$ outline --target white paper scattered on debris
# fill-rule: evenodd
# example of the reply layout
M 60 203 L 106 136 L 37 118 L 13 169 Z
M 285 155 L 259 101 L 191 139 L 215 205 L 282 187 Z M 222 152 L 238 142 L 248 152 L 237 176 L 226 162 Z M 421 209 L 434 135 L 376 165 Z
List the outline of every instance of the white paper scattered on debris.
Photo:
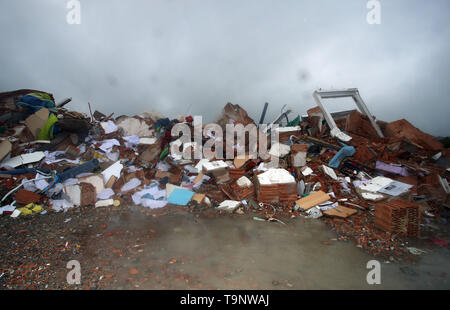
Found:
M 61 158 L 63 159 L 52 160 L 54 161 L 45 160 L 45 163 L 48 164 L 52 164 L 57 163 L 63 161 L 65 161 L 69 163 L 78 165 L 80 163 L 80 159 L 71 160 L 66 158 Z
M 324 211 L 332 209 L 340 205 L 339 204 L 338 202 L 332 203 L 326 202 L 328 203 L 319 204 L 318 206 L 321 211 Z
M 151 185 L 150 187 L 142 190 L 133 194 L 132 197 L 133 202 L 137 205 L 139 205 L 150 208 L 159 208 L 163 207 L 167 204 L 167 200 L 157 200 L 161 198 L 166 198 L 166 190 L 162 189 L 159 189 L 157 185 Z M 154 199 L 144 198 L 142 197 L 149 193 Z
M 31 180 L 26 179 L 22 179 L 21 183 L 24 189 L 28 191 L 34 192 L 38 190 L 37 187 L 36 187 L 34 182 L 26 182 Z
M 408 191 L 409 189 L 413 187 L 413 185 L 412 185 L 397 181 L 392 181 L 390 184 L 384 187 L 377 192 L 387 194 L 391 196 L 398 196 Z
M 105 188 L 104 190 L 97 195 L 97 199 L 103 200 L 108 199 L 116 193 L 110 188 Z
M 369 200 L 374 201 L 379 200 L 384 198 L 384 196 L 380 194 L 368 192 L 362 192 L 361 195 L 365 200 Z
M 142 170 L 142 168 L 137 168 L 136 166 L 132 165 L 133 166 L 129 166 L 127 169 L 127 171 L 131 173 L 132 172 L 134 172 Z
M 110 153 L 113 147 L 116 146 L 120 146 L 120 144 L 118 140 L 116 139 L 105 139 L 107 140 L 103 140 L 101 146 L 98 148 L 100 149 L 106 153 Z
M 156 168 L 157 170 L 164 171 L 168 171 L 170 169 L 170 165 L 168 163 L 161 161 L 157 163 Z
M 164 200 L 159 200 L 143 199 L 141 204 L 143 207 L 147 207 L 151 209 L 154 209 L 161 208 L 167 205 L 168 202 Z
M 306 213 L 309 214 L 305 217 L 314 219 L 322 217 L 323 214 L 322 213 L 319 207 L 315 206 L 307 210 Z
M 334 170 L 331 168 L 325 165 L 323 165 L 321 166 L 325 174 L 326 174 L 332 178 L 334 180 L 338 180 L 337 176 Z
M 16 208 L 10 216 L 13 218 L 14 218 L 18 217 L 21 213 L 21 211 L 17 209 Z
M 61 199 L 59 200 L 51 200 L 50 202 L 52 205 L 52 209 L 58 212 L 64 211 L 65 212 L 69 209 L 74 207 L 74 205 L 66 200 L 65 199 Z
M 42 190 L 43 190 L 49 186 L 49 183 L 45 180 L 47 179 L 42 179 L 46 176 L 41 175 L 38 173 L 37 173 L 35 178 L 35 182 L 34 182 L 37 189 Z
M 43 152 L 33 152 L 35 153 L 24 154 L 11 158 L 8 160 L 3 161 L 0 166 L 1 167 L 10 167 L 15 168 L 20 166 L 23 165 L 37 162 L 41 160 L 45 157 L 45 153 Z
M 114 122 L 110 120 L 106 121 L 108 122 L 101 122 L 100 124 L 104 130 L 106 135 L 107 134 L 114 132 L 118 130 L 118 126 L 116 126 Z
M 111 176 L 115 176 L 116 178 L 120 178 L 120 174 L 123 168 L 123 165 L 119 162 L 121 161 L 117 161 L 102 172 L 104 179 L 105 184 L 111 177 Z
M 353 182 L 354 186 L 360 188 L 361 190 L 375 193 L 377 192 L 384 187 L 388 185 L 392 182 L 392 179 L 384 177 L 379 176 L 372 179 L 368 181 L 357 181 L 357 180 Z
M 203 163 L 203 167 L 206 171 L 210 172 L 216 170 L 228 168 L 228 166 L 224 161 L 220 160 L 217 161 L 209 162 L 207 162 Z
M 133 136 L 127 136 L 122 138 L 126 141 L 124 144 L 127 148 L 133 148 L 140 143 L 140 139 L 139 136 L 135 135 L 131 135 Z
M 135 178 L 134 178 L 130 180 L 122 186 L 121 191 L 124 192 L 131 190 L 141 185 L 141 181 L 139 179 Z
M 53 195 L 57 195 L 58 194 L 63 190 L 64 186 L 63 184 L 59 183 L 57 183 L 46 192 L 47 196 L 49 197 L 53 197 Z
M 312 174 L 313 172 L 313 170 L 311 168 L 307 167 L 306 167 L 301 171 L 304 176 L 308 176 Z

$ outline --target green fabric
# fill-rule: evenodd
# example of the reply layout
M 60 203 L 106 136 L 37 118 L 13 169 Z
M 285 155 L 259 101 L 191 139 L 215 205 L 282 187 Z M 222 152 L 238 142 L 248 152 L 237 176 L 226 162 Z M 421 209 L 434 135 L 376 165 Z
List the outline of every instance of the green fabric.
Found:
M 38 136 L 37 137 L 38 140 L 51 140 L 53 137 L 53 128 L 54 124 L 58 121 L 58 119 L 55 115 L 51 113 L 48 119 L 44 125 L 39 132 Z
M 37 92 L 33 93 L 28 94 L 35 97 L 36 97 L 42 100 L 48 100 L 53 101 L 50 95 L 48 94 Z
M 300 121 L 300 116 L 298 115 L 295 119 L 288 123 L 288 126 L 298 126 L 300 124 L 301 120 Z

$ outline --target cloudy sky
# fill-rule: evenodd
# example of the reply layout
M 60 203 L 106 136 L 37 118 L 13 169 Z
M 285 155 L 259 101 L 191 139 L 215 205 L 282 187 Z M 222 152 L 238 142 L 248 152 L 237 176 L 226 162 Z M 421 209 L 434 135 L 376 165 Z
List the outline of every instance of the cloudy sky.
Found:
M 67 24 L 67 0 L 0 0 L 0 92 L 29 87 L 52 92 L 57 100 L 73 96 L 70 108 L 87 113 L 89 101 L 95 109 L 108 113 L 133 115 L 154 109 L 172 117 L 180 114 L 203 115 L 208 122 L 214 120 L 227 102 L 242 105 L 257 122 L 265 101 L 270 103 L 266 120 L 273 118 L 285 103 L 293 109 L 292 117 L 315 105 L 311 94 L 316 89 L 357 87 L 370 110 L 379 119 L 389 121 L 405 118 L 421 129 L 435 135 L 450 135 L 450 85 L 449 80 L 450 60 L 450 0 L 381 0 L 381 25 L 369 25 L 366 20 L 367 0 L 129 0 L 81 0 L 81 25 Z M 337 111 L 354 107 L 349 101 L 329 101 L 330 110 Z

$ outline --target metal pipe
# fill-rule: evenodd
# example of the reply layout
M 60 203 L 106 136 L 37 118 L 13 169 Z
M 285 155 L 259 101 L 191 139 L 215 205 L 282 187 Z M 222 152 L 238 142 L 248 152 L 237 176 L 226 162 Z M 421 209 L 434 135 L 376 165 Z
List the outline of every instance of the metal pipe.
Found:
M 71 96 L 70 98 L 67 98 L 63 100 L 56 105 L 56 107 L 61 108 L 67 104 L 68 103 L 72 101 L 72 100 Z
M 268 105 L 267 101 L 264 106 L 262 114 L 260 119 L 259 124 L 263 124 L 265 116 L 267 111 Z

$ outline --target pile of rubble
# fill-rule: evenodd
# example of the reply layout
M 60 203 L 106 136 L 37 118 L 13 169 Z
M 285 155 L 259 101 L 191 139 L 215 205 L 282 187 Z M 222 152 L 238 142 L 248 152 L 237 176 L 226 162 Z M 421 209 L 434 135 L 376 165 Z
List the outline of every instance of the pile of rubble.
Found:
M 134 117 L 107 115 L 95 110 L 87 115 L 66 109 L 71 98 L 56 104 L 52 94 L 28 89 L 0 94 L 0 179 L 1 215 L 15 217 L 64 211 L 77 207 L 103 207 L 135 204 L 149 209 L 183 207 L 193 210 L 216 209 L 218 214 L 235 213 L 257 213 L 255 220 L 285 223 L 283 219 L 299 217 L 314 219 L 321 218 L 336 231 L 339 240 L 355 239 L 358 245 L 375 255 L 403 255 L 409 248 L 402 237 L 418 237 L 434 222 L 447 223 L 450 190 L 448 183 L 450 153 L 433 137 L 419 130 L 404 119 L 389 123 L 376 120 L 370 113 L 356 89 L 337 91 L 317 91 L 313 94 L 318 106 L 289 121 L 290 110 L 284 109 L 259 135 L 267 136 L 270 157 L 277 156 L 278 166 L 269 166 L 270 159 L 254 158 L 248 154 L 229 160 L 217 155 L 195 160 L 172 154 L 169 147 L 179 145 L 186 153 L 193 153 L 200 147 L 195 142 L 181 143 L 179 137 L 172 137 L 171 130 L 175 124 L 183 123 L 193 128 L 194 117 L 182 116 L 170 119 L 153 110 Z M 242 107 L 228 103 L 224 108 L 220 119 L 215 122 L 224 128 L 228 124 L 255 124 Z M 359 109 L 330 114 L 321 102 L 323 98 L 352 97 Z M 270 144 L 269 130 L 278 130 L 279 142 Z M 266 103 L 259 125 L 263 124 L 267 107 Z M 211 136 L 202 135 L 201 140 L 203 145 Z M 239 145 L 233 139 L 232 143 L 235 154 Z

